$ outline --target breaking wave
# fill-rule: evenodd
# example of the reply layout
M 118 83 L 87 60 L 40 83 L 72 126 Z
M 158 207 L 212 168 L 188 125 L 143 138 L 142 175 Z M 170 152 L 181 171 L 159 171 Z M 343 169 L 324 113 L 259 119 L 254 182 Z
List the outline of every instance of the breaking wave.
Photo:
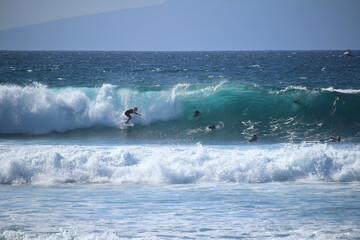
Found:
M 239 83 L 222 82 L 217 84 L 200 85 L 180 84 L 168 87 L 140 87 L 124 88 L 107 84 L 97 87 L 76 87 L 50 88 L 44 85 L 36 84 L 30 86 L 0 85 L 0 134 L 4 136 L 21 134 L 40 135 L 56 132 L 65 133 L 74 130 L 84 129 L 90 132 L 99 127 L 112 128 L 111 134 L 116 134 L 120 138 L 127 138 L 124 111 L 129 108 L 138 107 L 142 116 L 136 116 L 130 121 L 135 125 L 131 137 L 135 139 L 174 140 L 185 141 L 189 140 L 244 141 L 253 134 L 258 134 L 259 140 L 277 142 L 310 141 L 339 136 L 348 141 L 359 141 L 360 135 L 358 130 L 360 125 L 360 90 L 348 89 L 309 89 L 297 86 L 291 86 L 283 89 L 257 86 Z M 219 128 L 210 133 L 203 130 L 210 125 L 214 125 Z M 200 117 L 192 117 L 195 110 L 201 111 Z

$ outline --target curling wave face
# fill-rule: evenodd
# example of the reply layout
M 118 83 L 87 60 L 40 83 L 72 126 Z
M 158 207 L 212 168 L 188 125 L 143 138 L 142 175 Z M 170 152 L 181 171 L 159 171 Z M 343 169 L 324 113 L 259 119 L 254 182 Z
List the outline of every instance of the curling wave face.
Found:
M 64 135 L 71 133 L 84 134 L 95 132 L 100 139 L 114 136 L 120 139 L 171 140 L 182 142 L 193 141 L 242 142 L 253 134 L 257 134 L 260 141 L 275 142 L 313 141 L 339 136 L 346 141 L 356 142 L 360 141 L 360 135 L 358 131 L 360 124 L 360 91 L 352 89 L 309 89 L 302 87 L 291 86 L 286 88 L 263 87 L 240 83 L 229 83 L 225 81 L 217 84 L 201 84 L 197 85 L 181 84 L 170 87 L 121 87 L 105 84 L 100 87 L 74 87 L 50 88 L 41 84 L 34 84 L 30 86 L 0 85 L 0 132 L 1 136 L 28 135 L 43 135 L 57 132 L 62 133 L 55 136 Z M 129 134 L 129 129 L 124 127 L 125 118 L 124 111 L 135 106 L 139 108 L 139 112 L 142 116 L 136 116 L 131 121 L 135 126 Z M 210 132 L 205 130 L 208 125 L 215 125 L 216 129 Z M 192 117 L 195 110 L 201 111 L 200 117 Z

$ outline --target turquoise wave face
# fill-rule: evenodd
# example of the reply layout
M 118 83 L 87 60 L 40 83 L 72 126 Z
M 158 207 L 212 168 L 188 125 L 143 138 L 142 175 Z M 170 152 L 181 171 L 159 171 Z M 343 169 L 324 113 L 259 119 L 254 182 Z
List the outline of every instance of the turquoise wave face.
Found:
M 358 92 L 344 90 L 322 89 L 309 90 L 305 88 L 291 87 L 283 89 L 260 87 L 243 84 L 224 83 L 219 85 L 201 86 L 192 86 L 187 88 L 185 94 L 181 94 L 178 98 L 182 106 L 182 117 L 169 122 L 153 124 L 153 130 L 163 132 L 161 129 L 166 129 L 170 136 L 183 139 L 218 141 L 245 141 L 255 134 L 258 136 L 259 141 L 275 142 L 312 141 L 325 140 L 339 136 L 350 141 L 358 140 L 359 135 L 357 130 L 360 120 L 360 115 L 358 111 L 360 104 L 360 96 Z M 206 127 L 212 125 L 216 126 L 214 130 L 209 131 Z M 193 118 L 194 112 L 198 111 L 202 114 Z
M 259 142 L 288 142 L 325 140 L 339 136 L 345 141 L 359 141 L 360 114 L 358 110 L 360 106 L 360 91 L 349 89 L 310 89 L 299 87 L 275 88 L 236 83 L 221 82 L 217 84 L 203 84 L 199 85 L 179 84 L 172 87 L 134 87 L 124 88 L 106 84 L 100 87 L 82 88 L 78 87 L 50 88 L 40 84 L 30 86 L 0 85 L 0 133 L 4 136 L 12 136 L 22 134 L 40 135 L 51 134 L 54 138 L 68 135 L 86 138 L 86 136 L 93 135 L 99 138 L 115 138 L 130 140 L 191 142 L 195 141 L 234 142 L 245 142 L 256 133 Z M 125 109 L 137 107 L 141 116 L 136 115 L 129 122 L 135 126 L 130 128 L 124 125 L 127 118 L 124 114 Z M 198 116 L 194 116 L 195 111 L 201 112 Z M 212 125 L 215 129 L 208 129 Z

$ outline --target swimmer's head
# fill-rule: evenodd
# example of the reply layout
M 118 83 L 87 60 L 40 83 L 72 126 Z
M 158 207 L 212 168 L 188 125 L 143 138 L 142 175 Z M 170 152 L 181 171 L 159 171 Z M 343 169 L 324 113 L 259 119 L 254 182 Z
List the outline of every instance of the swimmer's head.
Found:
M 133 109 L 136 111 L 139 109 L 136 107 Z

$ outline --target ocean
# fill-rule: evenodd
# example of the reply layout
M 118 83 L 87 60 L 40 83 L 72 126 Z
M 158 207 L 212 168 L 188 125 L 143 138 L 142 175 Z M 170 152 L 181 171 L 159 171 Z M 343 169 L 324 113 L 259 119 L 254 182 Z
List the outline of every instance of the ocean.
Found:
M 346 55 L 343 51 L 268 51 L 168 52 L 36 51 L 0 51 L 0 239 L 360 239 L 360 51 L 353 51 Z M 135 107 L 139 109 L 127 125 L 124 112 Z M 257 141 L 249 141 L 256 134 Z

